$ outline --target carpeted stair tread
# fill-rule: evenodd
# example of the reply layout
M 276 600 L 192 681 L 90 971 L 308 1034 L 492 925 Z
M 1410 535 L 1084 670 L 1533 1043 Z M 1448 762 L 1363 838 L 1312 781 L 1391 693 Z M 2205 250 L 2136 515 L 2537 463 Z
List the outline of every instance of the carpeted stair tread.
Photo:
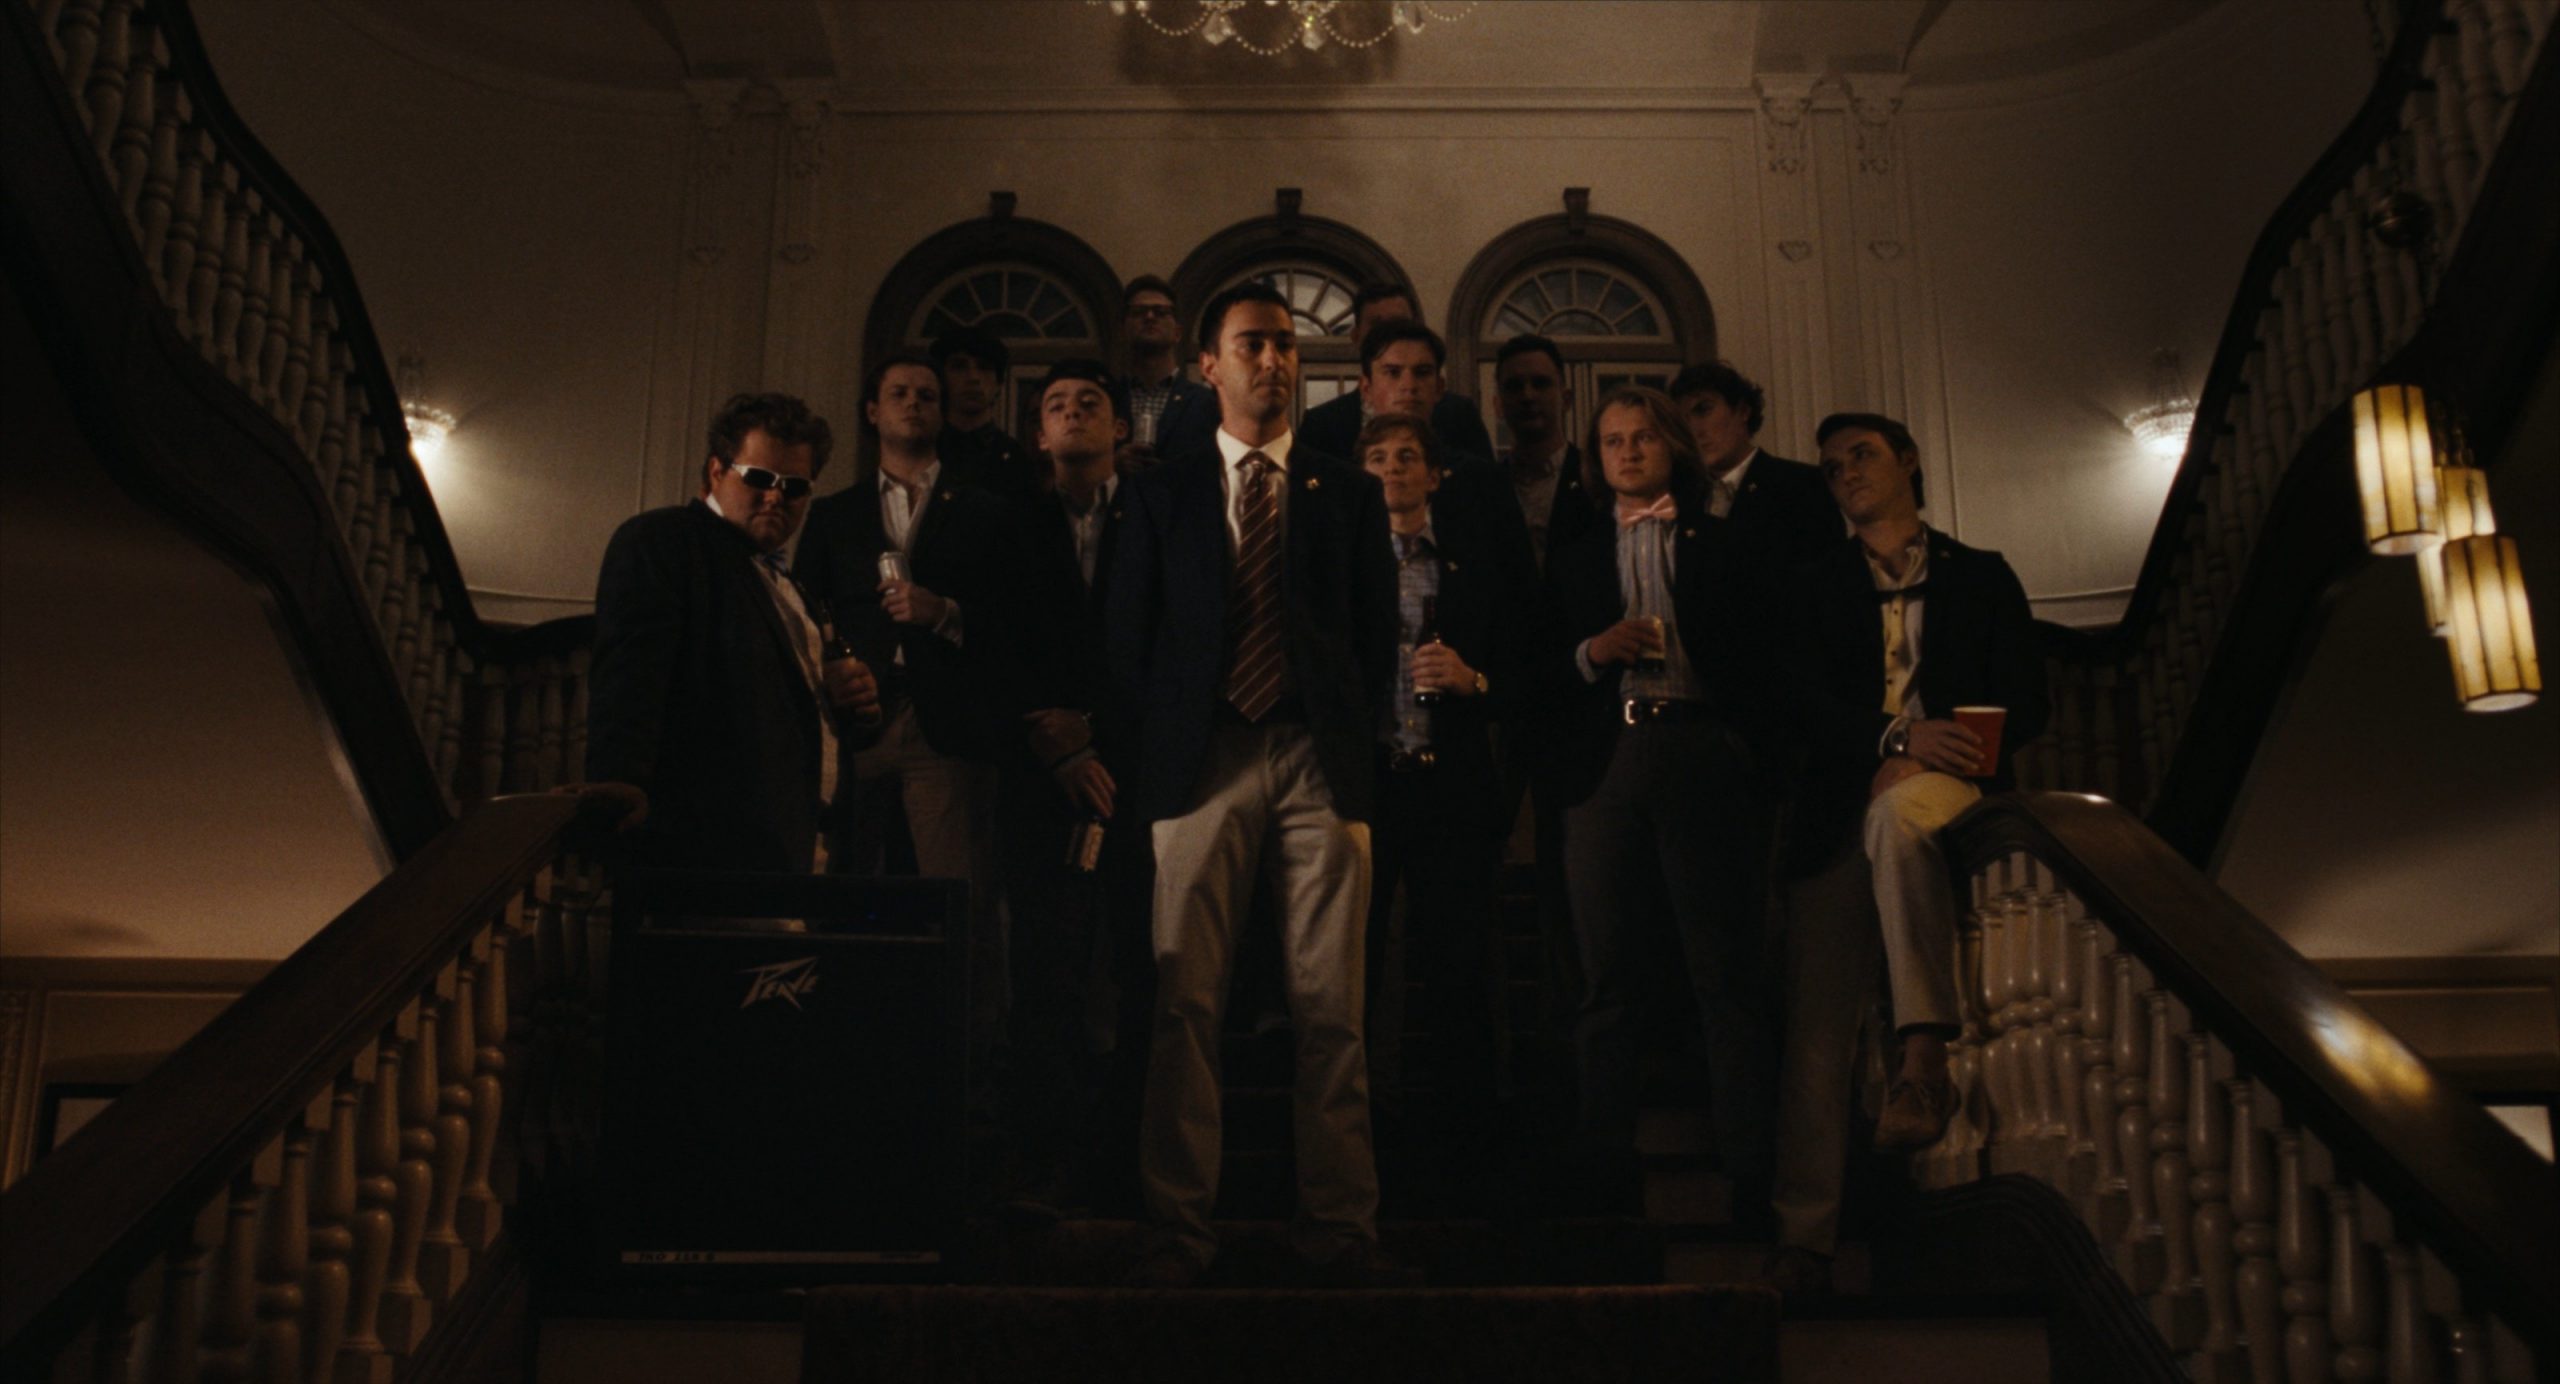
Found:
M 1387 1250 L 1422 1271 L 1431 1286 L 1575 1286 L 1655 1284 L 1661 1282 L 1664 1246 L 1661 1228 L 1633 1219 L 1579 1218 L 1510 1223 L 1479 1220 L 1386 1221 L 1380 1229 Z M 1148 1228 L 1130 1221 L 1084 1220 L 1008 1235 L 995 1249 L 992 1276 L 999 1282 L 1028 1286 L 1109 1286 L 1154 1243 Z M 1303 1274 L 1289 1247 L 1286 1219 L 1220 1222 L 1221 1253 L 1211 1272 L 1209 1286 L 1253 1289 L 1296 1286 Z
M 1416 1289 L 1369 1292 L 1266 1290 L 1151 1292 L 1088 1288 L 831 1287 L 812 1293 L 806 1327 L 804 1384 L 877 1379 L 965 1381 L 1108 1380 L 1132 1384 L 1319 1380 L 1327 1384 L 1446 1380 L 1485 1384 L 1595 1380 L 1769 1381 L 1777 1375 L 1778 1299 L 1764 1288 L 1686 1286 Z

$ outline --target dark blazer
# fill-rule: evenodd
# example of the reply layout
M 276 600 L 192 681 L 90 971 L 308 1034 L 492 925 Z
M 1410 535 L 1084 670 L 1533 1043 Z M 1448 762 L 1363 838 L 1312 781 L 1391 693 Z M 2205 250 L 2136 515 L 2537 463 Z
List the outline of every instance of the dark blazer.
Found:
M 956 485 L 973 486 L 1007 499 L 1026 498 L 1044 489 L 1045 462 L 997 425 L 991 423 L 966 433 L 944 428 L 937 441 L 937 454 L 945 466 L 944 479 Z
M 1488 680 L 1487 696 L 1447 696 L 1431 714 L 1431 745 L 1438 762 L 1431 775 L 1436 811 L 1463 814 L 1497 835 L 1508 828 L 1511 801 L 1502 794 L 1492 735 L 1494 724 L 1509 720 L 1533 698 L 1525 673 L 1529 624 L 1536 597 L 1534 573 L 1523 575 L 1500 552 L 1503 540 L 1485 531 L 1481 513 L 1443 488 L 1432 500 L 1432 530 L 1441 568 L 1436 613 L 1438 637 Z
M 1710 706 L 1760 754 L 1772 735 L 1772 677 L 1771 580 L 1726 523 L 1710 516 L 1700 495 L 1684 491 L 1676 496 L 1679 515 L 1674 551 L 1673 600 L 1680 639 Z M 1598 786 L 1623 725 L 1622 666 L 1602 667 L 1598 682 L 1584 682 L 1573 655 L 1581 643 L 1626 617 L 1626 605 L 1618 576 L 1616 523 L 1604 515 L 1602 524 L 1568 547 L 1550 550 L 1539 642 L 1540 675 L 1553 690 L 1558 706 L 1555 787 L 1560 807 L 1582 802 Z
M 1847 532 L 1844 520 L 1817 467 L 1762 452 L 1751 462 L 1726 518 L 1741 537 L 1758 548 L 1775 571 L 1786 572 L 1837 545 Z
M 1022 592 L 1021 659 L 1030 690 L 1025 699 L 1031 709 L 1061 707 L 1082 710 L 1093 718 L 1098 745 L 1109 755 L 1128 739 L 1134 712 L 1115 696 L 1104 635 L 1104 614 L 1119 540 L 1128 478 L 1123 477 L 1104 513 L 1092 587 L 1087 587 L 1076 559 L 1074 534 L 1061 497 L 1050 491 L 1018 506 L 1015 517 L 1029 575 Z
M 1301 443 L 1332 456 L 1348 458 L 1357 464 L 1354 447 L 1364 420 L 1362 399 L 1355 390 L 1306 411 L 1297 430 Z M 1475 400 L 1451 392 L 1443 396 L 1428 419 L 1437 439 L 1448 453 L 1490 458 L 1495 451 Z
M 1607 524 L 1607 511 L 1603 506 L 1610 498 L 1604 494 L 1597 503 L 1582 476 L 1582 455 L 1577 444 L 1568 444 L 1558 463 L 1557 481 L 1546 517 L 1546 559 L 1551 563 L 1554 555 L 1577 544 Z M 1516 485 L 1512 493 L 1516 504 Z
M 1222 703 L 1232 562 L 1219 455 L 1213 449 L 1170 458 L 1124 483 L 1106 620 L 1113 673 L 1136 709 L 1141 736 L 1132 799 L 1139 820 L 1152 821 L 1186 812 L 1193 802 Z M 1289 457 L 1283 599 L 1286 649 L 1293 683 L 1339 815 L 1365 822 L 1371 811 L 1377 721 L 1391 685 L 1397 623 L 1393 562 L 1380 490 L 1372 477 L 1297 443 Z
M 957 480 L 948 461 L 910 541 L 909 562 L 914 582 L 963 605 L 963 641 L 959 646 L 921 626 L 893 622 L 880 604 L 878 558 L 887 546 L 876 472 L 812 505 L 794 568 L 807 588 L 825 600 L 839 633 L 883 682 L 884 695 L 912 697 L 927 743 L 940 755 L 985 758 L 995 752 L 999 721 L 1013 711 L 1023 687 L 1010 643 L 1018 553 L 1005 504 L 984 490 Z M 901 650 L 906 657 L 902 674 L 893 660 Z
M 1790 582 L 1788 632 L 1783 662 L 1788 707 L 1806 759 L 1787 852 L 1790 868 L 1809 871 L 1857 831 L 1879 761 L 1879 741 L 1892 721 L 1882 710 L 1882 630 L 1874 584 L 1857 538 L 1839 539 L 1799 568 Z M 2029 603 L 2015 574 L 1999 553 L 1971 548 L 1931 529 L 1918 663 L 1912 685 L 1929 717 L 1946 718 L 1959 704 L 2006 707 L 1998 774 L 1983 784 L 1991 792 L 2012 786 L 2011 763 L 2016 749 L 2042 733 L 2049 711 L 2044 660 L 2034 641 Z
M 633 783 L 649 795 L 648 814 L 631 845 L 652 865 L 806 873 L 812 868 L 819 810 L 820 710 L 767 585 L 753 567 L 755 546 L 748 536 L 697 501 L 635 515 L 609 541 L 598 578 L 585 771 L 589 781 Z
M 1159 457 L 1170 455 L 1169 440 L 1179 435 L 1195 444 L 1212 438 L 1221 417 L 1221 407 L 1214 390 L 1177 372 L 1170 381 L 1173 391 L 1158 419 L 1153 447 Z

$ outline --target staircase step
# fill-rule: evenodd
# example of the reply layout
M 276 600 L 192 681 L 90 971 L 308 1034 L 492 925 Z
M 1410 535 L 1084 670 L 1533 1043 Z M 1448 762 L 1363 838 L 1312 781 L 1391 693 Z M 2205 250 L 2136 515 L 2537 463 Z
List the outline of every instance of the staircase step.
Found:
M 1792 1384 L 2049 1384 L 2053 1378 L 2046 1326 L 2042 1318 L 2013 1316 L 1915 1318 L 1801 1318 L 1791 1311 L 1780 1332 L 1780 1377 Z
M 554 1316 L 541 1322 L 532 1378 L 538 1384 L 693 1384 L 714 1379 L 724 1384 L 798 1384 L 802 1377 L 803 1332 L 799 1321 L 652 1320 Z
M 1634 1219 L 1585 1218 L 1521 1223 L 1474 1220 L 1390 1220 L 1381 1224 L 1381 1241 L 1392 1254 L 1421 1270 L 1431 1288 L 1659 1284 L 1665 1247 L 1659 1228 Z M 996 1282 L 1023 1287 L 1108 1287 L 1154 1243 L 1150 1229 L 1134 1221 L 1086 1220 L 1006 1235 L 989 1264 Z M 1289 1247 L 1287 1219 L 1218 1223 L 1221 1251 L 1211 1284 L 1244 1290 L 1295 1286 L 1302 1273 Z
M 1325 1380 L 1329 1384 L 1439 1379 L 1548 1381 L 1592 1376 L 1595 1352 L 1605 1352 L 1611 1376 L 1632 1379 L 1761 1380 L 1777 1372 L 1777 1299 L 1763 1290 L 1657 1287 L 1430 1289 L 1372 1292 L 1247 1291 L 1136 1292 L 1102 1289 L 829 1288 L 811 1295 L 806 1374 L 810 1380 L 1044 1378 L 1069 1361 L 1077 1376 L 1138 1384 Z

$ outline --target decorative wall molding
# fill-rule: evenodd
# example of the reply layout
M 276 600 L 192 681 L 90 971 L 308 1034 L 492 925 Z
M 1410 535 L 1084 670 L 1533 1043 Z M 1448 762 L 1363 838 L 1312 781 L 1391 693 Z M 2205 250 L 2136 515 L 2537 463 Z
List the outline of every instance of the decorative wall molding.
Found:
M 817 224 L 820 190 L 826 170 L 826 139 L 830 106 L 827 95 L 834 84 L 827 82 L 785 82 L 776 84 L 785 115 L 781 161 L 779 223 L 776 236 L 778 257 L 788 264 L 802 264 L 814 257 L 818 242 Z
M 1909 76 L 1901 73 L 1874 73 L 1845 76 L 1842 81 L 1854 120 L 1859 170 L 1880 175 L 1891 172 L 1894 165 L 1894 121 L 1900 110 Z
M 1805 163 L 1805 120 L 1812 107 L 1815 92 L 1822 80 L 1818 74 L 1762 74 L 1753 79 L 1759 99 L 1767 167 L 1770 172 L 1789 175 L 1801 173 Z
M 726 211 L 733 195 L 738 152 L 734 126 L 745 100 L 749 84 L 740 79 L 687 82 L 693 152 L 687 183 L 685 226 L 685 256 L 697 265 L 709 265 L 720 259 L 726 248 Z

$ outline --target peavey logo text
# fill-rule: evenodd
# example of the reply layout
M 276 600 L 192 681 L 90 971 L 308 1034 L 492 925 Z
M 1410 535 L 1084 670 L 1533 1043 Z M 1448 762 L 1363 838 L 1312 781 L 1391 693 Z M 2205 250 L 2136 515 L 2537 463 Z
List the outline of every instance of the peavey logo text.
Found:
M 740 1008 L 750 1007 L 762 1001 L 777 998 L 787 1001 L 796 1009 L 800 1007 L 800 997 L 815 988 L 820 980 L 815 968 L 818 957 L 812 956 L 744 969 L 739 973 L 753 977 Z

